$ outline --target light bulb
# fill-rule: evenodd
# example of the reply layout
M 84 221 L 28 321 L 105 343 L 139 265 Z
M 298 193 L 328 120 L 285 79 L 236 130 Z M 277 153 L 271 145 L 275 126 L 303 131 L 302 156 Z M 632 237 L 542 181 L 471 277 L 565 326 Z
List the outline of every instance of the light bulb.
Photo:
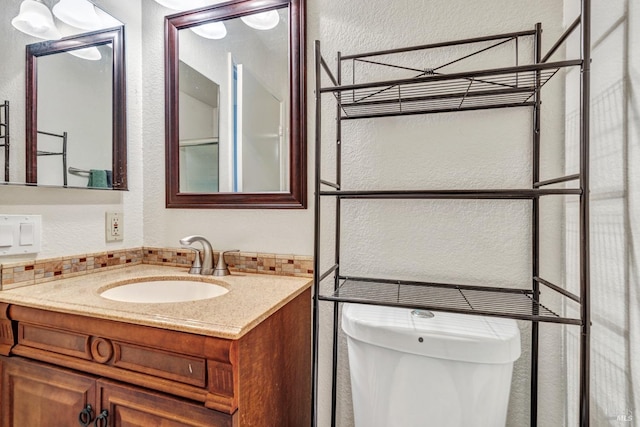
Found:
M 21 4 L 19 14 L 11 22 L 14 27 L 20 31 L 29 35 L 43 39 L 49 40 L 60 39 L 61 35 L 54 22 L 50 11 L 44 4 L 33 0 L 24 0 Z
M 245 24 L 255 29 L 260 30 L 269 30 L 274 28 L 278 25 L 279 21 L 279 16 L 277 10 L 273 10 L 265 12 L 244 16 L 242 16 L 241 19 Z
M 58 19 L 71 26 L 85 30 L 95 30 L 101 27 L 101 20 L 96 13 L 94 5 L 86 0 L 60 0 L 60 2 L 53 6 L 52 12 Z
M 227 32 L 225 25 L 221 22 L 214 22 L 205 24 L 190 28 L 193 32 L 202 37 L 209 39 L 221 39 L 226 36 Z

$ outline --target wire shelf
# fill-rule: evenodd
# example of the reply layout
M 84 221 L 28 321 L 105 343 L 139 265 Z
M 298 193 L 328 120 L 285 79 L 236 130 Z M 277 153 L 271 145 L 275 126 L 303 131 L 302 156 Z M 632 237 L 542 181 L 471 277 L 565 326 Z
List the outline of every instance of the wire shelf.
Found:
M 583 192 L 577 188 L 567 188 L 545 189 L 535 188 L 533 189 L 486 189 L 464 190 L 340 190 L 320 191 L 319 196 L 333 196 L 345 199 L 480 199 L 503 200 L 530 200 L 541 196 L 554 195 L 579 195 Z M 333 186 L 325 181 L 323 184 Z M 540 186 L 547 184 L 543 181 Z
M 572 324 L 581 324 L 581 320 L 562 317 L 533 299 L 531 290 L 515 289 L 420 282 L 398 281 L 382 279 L 356 278 L 341 278 L 341 286 L 331 294 L 319 294 L 319 300 L 342 302 L 347 302 L 426 309 L 437 311 L 460 313 L 557 323 Z
M 64 155 L 64 153 L 62 152 L 55 152 L 38 150 L 37 153 L 38 156 L 51 156 L 60 155 Z
M 338 99 L 342 110 L 342 119 L 352 119 L 417 114 L 525 106 L 533 105 L 533 98 L 537 89 L 545 85 L 561 68 L 580 65 L 580 61 L 565 61 L 554 63 L 522 66 L 453 74 L 437 74 L 409 79 L 323 88 L 322 92 L 333 92 Z

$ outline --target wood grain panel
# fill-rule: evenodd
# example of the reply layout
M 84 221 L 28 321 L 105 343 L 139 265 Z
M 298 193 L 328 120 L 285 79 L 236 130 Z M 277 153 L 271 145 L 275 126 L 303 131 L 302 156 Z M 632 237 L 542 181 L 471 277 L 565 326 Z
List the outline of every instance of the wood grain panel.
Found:
M 175 398 L 171 398 L 151 391 L 143 391 L 121 384 L 106 380 L 97 381 L 100 407 L 109 411 L 110 425 L 121 427 L 147 427 L 151 426 L 174 427 L 236 427 L 235 416 L 210 410 L 195 404 Z
M 15 305 L 10 305 L 8 314 L 11 320 L 63 330 L 79 332 L 92 336 L 102 337 L 113 341 L 126 342 L 143 346 L 157 348 L 181 354 L 197 356 L 203 356 L 206 337 L 198 335 L 134 324 L 65 313 L 61 313 Z
M 31 426 L 65 427 L 78 425 L 78 415 L 88 402 L 92 402 L 95 396 L 95 378 L 87 375 L 79 374 L 66 370 L 17 358 L 3 360 L 2 381 L 2 397 L 0 411 L 0 427 Z
M 209 374 L 208 388 L 209 392 L 204 403 L 206 407 L 227 413 L 234 413 L 238 408 L 238 366 L 209 360 L 208 363 L 208 376 Z
M 92 358 L 90 350 L 90 337 L 85 334 L 44 327 L 21 322 L 18 327 L 18 343 L 24 345 L 49 351 L 68 355 L 84 359 L 91 360 Z
M 15 343 L 15 336 L 14 338 L 12 323 L 8 317 L 8 313 L 9 305 L 4 303 L 0 303 L 0 355 L 9 355 L 11 349 Z
M 310 288 L 264 321 L 239 341 L 238 358 L 240 370 L 238 412 L 240 416 L 240 425 L 244 427 L 298 427 L 311 425 L 311 299 Z
M 113 365 L 116 367 L 178 381 L 201 387 L 206 387 L 206 364 L 204 359 L 192 357 L 166 352 L 156 349 L 147 348 L 130 344 L 114 342 L 115 354 Z

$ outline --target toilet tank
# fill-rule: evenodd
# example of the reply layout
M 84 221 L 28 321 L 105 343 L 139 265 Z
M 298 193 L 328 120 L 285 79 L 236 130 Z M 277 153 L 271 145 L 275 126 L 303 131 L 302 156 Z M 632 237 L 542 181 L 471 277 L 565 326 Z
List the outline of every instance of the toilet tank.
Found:
M 347 336 L 354 412 L 356 427 L 505 427 L 513 363 L 520 355 L 520 333 L 516 322 L 510 319 L 418 310 L 370 305 L 343 304 L 342 327 Z

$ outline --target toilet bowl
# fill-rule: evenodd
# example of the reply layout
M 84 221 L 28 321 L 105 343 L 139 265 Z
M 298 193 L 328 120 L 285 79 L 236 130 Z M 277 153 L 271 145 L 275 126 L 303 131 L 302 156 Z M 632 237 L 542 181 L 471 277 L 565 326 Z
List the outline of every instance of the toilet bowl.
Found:
M 505 427 L 513 364 L 520 355 L 520 333 L 515 320 L 498 318 L 358 304 L 344 304 L 342 314 L 342 327 L 347 336 L 349 362 L 355 423 L 357 427 Z

